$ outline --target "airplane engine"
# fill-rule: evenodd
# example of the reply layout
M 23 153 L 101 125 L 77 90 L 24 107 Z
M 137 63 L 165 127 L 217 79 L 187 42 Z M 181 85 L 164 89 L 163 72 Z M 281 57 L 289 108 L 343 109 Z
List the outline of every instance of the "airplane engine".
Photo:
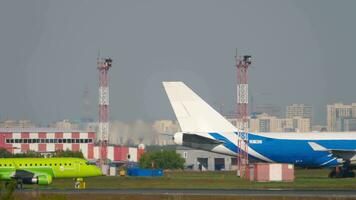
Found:
M 52 183 L 52 178 L 53 177 L 44 175 L 40 175 L 38 176 L 30 178 L 24 179 L 23 178 L 23 183 L 26 184 L 33 184 L 44 185 L 48 185 Z
M 48 185 L 52 183 L 52 178 L 51 176 L 41 175 L 39 176 L 37 176 L 37 184 L 42 185 Z

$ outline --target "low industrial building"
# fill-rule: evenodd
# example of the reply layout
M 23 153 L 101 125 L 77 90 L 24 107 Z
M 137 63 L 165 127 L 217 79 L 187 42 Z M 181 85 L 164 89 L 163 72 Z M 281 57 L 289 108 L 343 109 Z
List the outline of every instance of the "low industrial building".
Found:
M 186 147 L 181 146 L 177 147 L 176 152 L 182 156 L 185 160 L 185 168 L 188 169 L 199 171 L 211 171 L 232 170 L 236 170 L 237 168 L 237 158 L 235 157 L 228 156 L 211 152 L 200 150 L 193 149 Z
M 56 151 L 61 150 L 81 151 L 86 159 L 91 160 L 97 160 L 99 157 L 99 146 L 95 145 L 96 132 L 86 132 L 75 130 L 62 130 L 50 128 L 0 128 L 0 148 L 3 148 L 12 153 L 25 153 L 29 151 L 34 151 L 43 154 L 50 154 Z M 144 146 L 139 147 L 141 148 L 122 146 L 108 146 L 107 153 L 107 158 L 114 162 L 122 161 L 137 162 L 142 154 L 144 153 Z

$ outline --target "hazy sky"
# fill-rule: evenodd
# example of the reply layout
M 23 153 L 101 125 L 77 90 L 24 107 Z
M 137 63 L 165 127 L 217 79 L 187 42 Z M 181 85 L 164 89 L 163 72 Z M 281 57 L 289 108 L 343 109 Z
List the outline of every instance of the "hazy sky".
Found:
M 85 88 L 89 88 L 88 98 L 91 103 L 90 115 L 96 118 L 97 114 L 98 75 L 96 68 L 96 60 L 99 49 L 102 56 L 110 56 L 115 60 L 110 73 L 110 117 L 115 120 L 130 121 L 138 119 L 149 120 L 164 118 L 175 118 L 161 84 L 163 80 L 183 80 L 212 105 L 223 105 L 224 111 L 232 110 L 236 99 L 235 72 L 233 56 L 235 47 L 242 54 L 251 54 L 254 62 L 250 70 L 250 88 L 252 93 L 269 93 L 255 96 L 255 104 L 269 103 L 283 106 L 293 103 L 313 104 L 316 122 L 325 122 L 326 104 L 338 101 L 347 103 L 356 102 L 356 67 L 352 59 L 356 57 L 356 1 L 300 0 L 296 1 L 276 0 L 263 1 L 211 0 L 109 1 L 0 1 L 0 89 L 1 93 L 0 119 L 30 119 L 40 123 L 46 123 L 65 118 L 78 119 L 85 113 L 83 95 Z

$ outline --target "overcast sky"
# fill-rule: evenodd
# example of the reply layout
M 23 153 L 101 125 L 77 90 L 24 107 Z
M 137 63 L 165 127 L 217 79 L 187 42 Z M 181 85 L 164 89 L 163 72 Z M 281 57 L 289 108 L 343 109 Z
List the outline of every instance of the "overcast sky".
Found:
M 1 94 L 0 119 L 29 119 L 42 124 L 65 118 L 78 119 L 85 115 L 83 93 L 88 88 L 89 115 L 97 119 L 98 74 L 96 68 L 96 60 L 99 49 L 102 56 L 110 56 L 115 60 L 110 73 L 110 115 L 112 120 L 131 121 L 140 119 L 149 121 L 164 118 L 174 119 L 173 113 L 161 84 L 165 80 L 183 80 L 209 103 L 215 106 L 222 105 L 225 112 L 233 110 L 236 98 L 235 73 L 233 56 L 235 47 L 242 54 L 252 54 L 253 62 L 249 75 L 251 93 L 256 93 L 255 104 L 269 103 L 283 106 L 294 103 L 304 103 L 313 105 L 316 122 L 325 124 L 326 104 L 341 101 L 345 103 L 356 102 L 356 67 L 352 59 L 356 57 L 356 1 L 302 0 L 295 1 L 277 0 L 261 1 L 211 0 L 109 1 L 24 1 L 0 1 L 0 90 Z

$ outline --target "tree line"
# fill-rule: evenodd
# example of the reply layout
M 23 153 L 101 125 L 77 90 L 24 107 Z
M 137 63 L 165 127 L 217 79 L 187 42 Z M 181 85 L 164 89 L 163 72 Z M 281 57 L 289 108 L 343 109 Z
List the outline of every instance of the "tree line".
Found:
M 41 152 L 31 151 L 23 152 L 14 154 L 8 151 L 4 148 L 0 148 L 0 158 L 41 158 L 45 157 L 45 155 L 40 153 Z M 52 152 L 51 157 L 67 157 L 84 158 L 83 153 L 80 151 L 71 151 L 67 149 L 68 150 L 56 150 L 53 154 Z
M 181 157 L 181 155 L 177 153 L 173 150 L 163 150 L 161 151 L 157 151 L 147 152 L 142 155 L 139 161 L 139 166 L 140 168 L 153 169 L 183 169 L 184 167 L 185 159 Z

